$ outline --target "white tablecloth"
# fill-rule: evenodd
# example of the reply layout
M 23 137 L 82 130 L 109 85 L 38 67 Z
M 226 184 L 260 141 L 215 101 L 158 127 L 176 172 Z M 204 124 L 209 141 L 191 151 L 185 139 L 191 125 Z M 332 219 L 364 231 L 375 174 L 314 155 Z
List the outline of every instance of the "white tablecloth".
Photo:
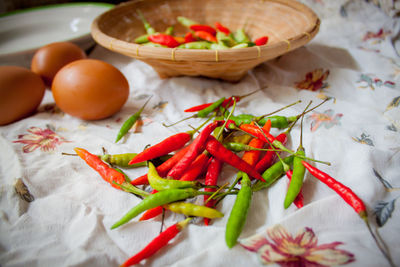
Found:
M 38 113 L 33 116 L 0 128 L 0 263 L 1 267 L 18 266 L 117 266 L 141 249 L 160 232 L 161 217 L 139 223 L 138 218 L 115 230 L 110 230 L 110 226 L 141 200 L 137 197 L 113 188 L 78 157 L 62 155 L 62 152 L 73 153 L 73 147 L 82 147 L 95 154 L 102 154 L 102 146 L 111 154 L 142 151 L 146 145 L 156 143 L 173 134 L 191 129 L 187 125 L 199 125 L 203 120 L 194 119 L 167 129 L 161 124 L 174 122 L 186 116 L 183 109 L 199 104 L 213 101 L 223 96 L 242 95 L 262 87 L 268 87 L 238 103 L 234 114 L 247 113 L 262 115 L 299 100 L 303 102 L 279 113 L 283 115 L 298 115 L 311 99 L 315 105 L 327 97 L 333 98 L 305 117 L 303 129 L 303 143 L 307 156 L 330 162 L 331 166 L 318 163 L 314 165 L 352 189 L 366 204 L 372 231 L 386 246 L 395 264 L 400 265 L 400 212 L 398 200 L 400 193 L 400 109 L 400 62 L 396 49 L 400 24 L 393 12 L 389 14 L 364 1 L 303 1 L 314 9 L 321 19 L 321 28 L 315 39 L 303 47 L 256 67 L 242 81 L 234 84 L 217 80 L 194 77 L 160 79 L 154 70 L 143 62 L 119 55 L 98 46 L 89 56 L 106 61 L 120 69 L 129 81 L 131 89 L 129 99 L 120 112 L 105 120 L 87 122 L 65 114 L 55 107 L 51 91 L 47 91 Z M 141 263 L 145 266 L 257 266 L 269 263 L 284 266 L 325 266 L 345 264 L 349 266 L 389 266 L 363 221 L 336 193 L 307 173 L 303 187 L 305 207 L 298 209 L 293 205 L 285 210 L 283 204 L 288 181 L 285 176 L 268 189 L 254 193 L 246 224 L 239 240 L 243 243 L 229 250 L 225 243 L 225 227 L 235 196 L 227 197 L 216 207 L 226 215 L 207 226 L 203 226 L 202 220 L 196 220 L 186 228 L 166 247 L 150 259 Z M 131 131 L 121 142 L 115 144 L 114 140 L 122 122 L 139 109 L 149 95 L 154 95 L 142 114 L 143 125 Z M 28 202 L 15 193 L 14 185 L 19 177 L 24 182 L 35 200 Z M 219 184 L 233 180 L 236 172 L 231 166 L 224 165 Z M 164 220 L 165 228 L 183 219 L 182 215 L 167 213 Z M 292 131 L 289 147 L 294 149 L 298 146 L 300 129 L 298 124 Z M 125 170 L 132 179 L 148 171 L 144 168 Z M 278 134 L 279 130 L 273 129 L 272 134 Z

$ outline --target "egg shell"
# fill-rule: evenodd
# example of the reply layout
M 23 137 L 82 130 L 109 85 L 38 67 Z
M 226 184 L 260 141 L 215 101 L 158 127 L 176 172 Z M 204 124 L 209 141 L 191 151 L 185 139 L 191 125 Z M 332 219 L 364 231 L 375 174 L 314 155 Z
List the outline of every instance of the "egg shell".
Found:
M 45 90 L 45 84 L 39 76 L 28 69 L 16 66 L 0 66 L 0 125 L 5 125 L 16 121 L 31 115 L 37 108 L 40 104 L 44 96 Z
M 67 114 L 86 120 L 97 120 L 106 118 L 118 112 L 128 99 L 129 93 L 129 84 L 126 78 L 117 68 L 110 64 L 96 59 L 82 59 L 70 63 L 63 67 L 56 75 L 52 84 L 52 91 L 54 99 L 58 107 Z
M 50 86 L 57 72 L 64 66 L 73 61 L 86 58 L 85 52 L 77 45 L 73 43 L 69 42 L 55 42 L 44 46 L 37 50 L 34 55 L 31 62 L 31 70 L 42 77 L 46 85 Z

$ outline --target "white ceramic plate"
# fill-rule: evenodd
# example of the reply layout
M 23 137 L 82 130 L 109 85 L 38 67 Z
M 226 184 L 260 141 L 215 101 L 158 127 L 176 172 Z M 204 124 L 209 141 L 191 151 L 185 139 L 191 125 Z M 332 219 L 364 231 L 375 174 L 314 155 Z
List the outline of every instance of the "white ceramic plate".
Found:
M 35 50 L 49 43 L 61 41 L 71 41 L 86 49 L 94 44 L 90 34 L 90 27 L 93 20 L 99 15 L 113 7 L 113 4 L 99 3 L 69 3 L 65 4 L 60 4 L 38 7 L 7 13 L 0 16 L 0 65 L 15 64 L 23 65 L 23 61 L 27 61 L 33 54 Z

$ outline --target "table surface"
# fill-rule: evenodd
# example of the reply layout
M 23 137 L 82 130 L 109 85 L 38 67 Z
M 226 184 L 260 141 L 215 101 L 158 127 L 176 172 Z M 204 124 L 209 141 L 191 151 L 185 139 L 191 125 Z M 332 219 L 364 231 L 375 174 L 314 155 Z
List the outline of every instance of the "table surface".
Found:
M 184 219 L 183 215 L 166 212 L 163 221 L 161 216 L 147 221 L 139 221 L 137 217 L 122 227 L 112 230 L 110 226 L 140 201 L 138 197 L 113 188 L 78 157 L 66 156 L 61 153 L 74 153 L 74 147 L 82 147 L 95 154 L 102 154 L 102 147 L 110 154 L 142 151 L 147 144 L 155 144 L 167 137 L 202 123 L 202 119 L 192 119 L 167 129 L 161 123 L 172 123 L 188 115 L 183 110 L 191 106 L 213 101 L 223 96 L 240 95 L 265 88 L 239 102 L 234 114 L 247 113 L 261 116 L 299 100 L 303 101 L 278 113 L 287 116 L 299 114 L 311 100 L 314 105 L 330 98 L 322 106 L 306 115 L 303 122 L 303 144 L 307 156 L 332 164 L 311 163 L 351 189 L 365 202 L 370 228 L 338 194 L 307 172 L 303 184 L 304 207 L 299 209 L 293 205 L 284 210 L 283 203 L 289 180 L 284 176 L 269 188 L 253 193 L 247 219 L 237 245 L 230 250 L 225 243 L 225 227 L 235 199 L 234 195 L 225 197 L 216 207 L 226 216 L 211 221 L 210 226 L 204 226 L 202 218 L 196 218 L 164 248 L 151 258 L 142 262 L 142 266 L 258 266 L 269 264 L 280 266 L 391 266 L 377 244 L 390 256 L 396 265 L 400 265 L 399 218 L 400 122 L 399 102 L 400 96 L 400 60 L 396 49 L 400 20 L 363 1 L 308 1 L 304 2 L 312 7 L 321 19 L 320 33 L 310 43 L 281 57 L 259 65 L 238 83 L 195 77 L 183 77 L 160 79 L 151 67 L 140 61 L 116 54 L 97 45 L 89 57 L 106 61 L 117 67 L 128 79 L 131 91 L 127 102 L 120 112 L 107 119 L 96 121 L 83 121 L 65 114 L 56 107 L 50 90 L 46 91 L 45 97 L 37 113 L 30 117 L 0 128 L 0 266 L 117 266 L 146 246 L 163 229 Z M 149 96 L 153 97 L 142 113 L 141 125 L 133 128 L 117 145 L 114 141 L 122 122 L 139 109 Z M 225 163 L 219 178 L 219 185 L 233 181 L 237 171 Z M 300 141 L 300 123 L 291 130 L 288 147 L 295 150 Z M 23 181 L 33 198 L 22 197 L 15 192 L 16 181 Z M 124 170 L 132 179 L 147 172 L 147 167 Z M 272 129 L 271 133 L 278 135 L 280 130 Z

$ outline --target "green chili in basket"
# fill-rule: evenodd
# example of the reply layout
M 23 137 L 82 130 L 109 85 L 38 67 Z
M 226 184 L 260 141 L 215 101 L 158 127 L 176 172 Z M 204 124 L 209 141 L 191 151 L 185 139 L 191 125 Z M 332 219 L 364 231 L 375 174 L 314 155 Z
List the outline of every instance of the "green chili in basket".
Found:
M 155 34 L 156 32 L 155 30 L 148 22 L 144 17 L 140 10 L 137 10 L 137 14 L 138 14 L 141 20 L 148 35 Z
M 192 42 L 181 44 L 178 48 L 195 49 L 209 49 L 211 48 L 211 44 L 209 42 L 203 41 L 194 41 L 196 42 Z
M 147 34 L 142 35 L 140 36 L 135 38 L 134 41 L 135 43 L 140 44 L 148 43 L 149 41 L 148 37 L 149 35 Z
M 182 16 L 178 16 L 177 19 L 180 24 L 188 28 L 190 28 L 191 25 L 195 25 L 198 24 L 197 22 L 188 18 Z
M 249 37 L 247 35 L 244 30 L 245 29 L 239 29 L 233 33 L 233 37 L 236 42 L 239 43 L 249 43 L 250 41 Z

